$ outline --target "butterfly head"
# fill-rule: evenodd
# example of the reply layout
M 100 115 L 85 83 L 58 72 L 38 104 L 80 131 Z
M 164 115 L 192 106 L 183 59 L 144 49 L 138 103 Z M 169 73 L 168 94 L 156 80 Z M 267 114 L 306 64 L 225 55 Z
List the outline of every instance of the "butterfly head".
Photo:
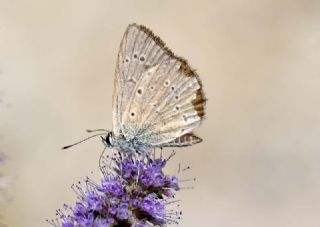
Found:
M 109 131 L 105 137 L 102 137 L 103 141 L 103 142 L 106 146 L 111 148 L 114 147 L 114 136 L 112 131 Z

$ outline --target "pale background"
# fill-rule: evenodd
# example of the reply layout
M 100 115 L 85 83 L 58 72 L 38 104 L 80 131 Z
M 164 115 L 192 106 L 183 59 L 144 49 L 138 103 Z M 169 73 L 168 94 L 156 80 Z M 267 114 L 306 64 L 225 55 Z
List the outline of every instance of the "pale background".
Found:
M 54 217 L 55 209 L 61 207 L 64 202 L 75 202 L 75 195 L 68 186 L 94 171 L 97 175 L 97 161 L 103 147 L 99 139 L 90 141 L 67 152 L 61 151 L 60 147 L 83 138 L 87 128 L 111 128 L 111 97 L 116 58 L 119 43 L 127 25 L 134 22 L 146 25 L 162 38 L 174 52 L 187 58 L 202 78 L 208 101 L 207 118 L 197 132 L 205 140 L 202 144 L 189 148 L 180 149 L 177 157 L 172 162 L 172 167 L 180 161 L 193 167 L 190 173 L 198 178 L 194 189 L 181 192 L 183 215 L 181 226 L 244 227 L 320 227 L 320 25 L 320 1 L 290 0 L 178 1 L 162 0 L 128 1 L 36 0 L 30 1 L 0 0 L 0 89 L 10 107 L 1 109 L 0 132 L 3 136 L 1 149 L 9 154 L 6 173 L 16 178 L 11 191 L 12 197 L 6 207 L 3 220 L 11 227 L 46 227 L 45 219 Z

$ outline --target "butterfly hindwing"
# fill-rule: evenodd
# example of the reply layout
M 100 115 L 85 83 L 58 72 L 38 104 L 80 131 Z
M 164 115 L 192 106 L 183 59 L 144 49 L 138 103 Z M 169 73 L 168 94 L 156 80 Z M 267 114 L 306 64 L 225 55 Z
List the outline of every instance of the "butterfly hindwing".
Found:
M 114 111 L 113 115 L 114 127 L 114 131 L 117 135 L 125 125 L 133 124 L 141 128 L 148 128 L 148 136 L 154 138 L 151 145 L 156 146 L 168 145 L 177 138 L 184 138 L 183 135 L 188 135 L 193 129 L 199 125 L 203 117 L 205 100 L 202 90 L 202 86 L 199 77 L 189 66 L 185 60 L 174 55 L 165 45 L 165 44 L 148 29 L 143 26 L 133 24 L 128 27 L 121 43 L 117 65 L 114 98 Z

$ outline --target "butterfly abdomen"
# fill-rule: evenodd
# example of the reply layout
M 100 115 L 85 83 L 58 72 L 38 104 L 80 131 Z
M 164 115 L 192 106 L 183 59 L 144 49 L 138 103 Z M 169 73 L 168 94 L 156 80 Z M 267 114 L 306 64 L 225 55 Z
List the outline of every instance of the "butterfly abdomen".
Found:
M 192 133 L 188 133 L 184 135 L 177 138 L 170 142 L 166 143 L 161 146 L 165 147 L 180 147 L 189 146 L 202 142 L 202 139 Z

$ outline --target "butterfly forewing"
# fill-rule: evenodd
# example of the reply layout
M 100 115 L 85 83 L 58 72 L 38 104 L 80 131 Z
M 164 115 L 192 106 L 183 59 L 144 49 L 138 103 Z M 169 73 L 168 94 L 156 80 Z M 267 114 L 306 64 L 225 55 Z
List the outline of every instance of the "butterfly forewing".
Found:
M 165 44 L 148 29 L 143 26 L 133 24 L 129 25 L 121 42 L 116 71 L 115 86 L 113 102 L 114 108 L 113 116 L 114 132 L 118 136 L 128 125 L 144 129 L 144 135 L 153 139 L 148 141 L 152 146 L 177 145 L 177 138 L 184 138 L 183 144 L 194 144 L 199 138 L 189 134 L 193 129 L 199 125 L 203 117 L 205 100 L 203 95 L 201 82 L 198 76 L 189 66 L 185 60 L 174 55 L 165 45 Z M 189 136 L 180 137 L 187 134 Z

